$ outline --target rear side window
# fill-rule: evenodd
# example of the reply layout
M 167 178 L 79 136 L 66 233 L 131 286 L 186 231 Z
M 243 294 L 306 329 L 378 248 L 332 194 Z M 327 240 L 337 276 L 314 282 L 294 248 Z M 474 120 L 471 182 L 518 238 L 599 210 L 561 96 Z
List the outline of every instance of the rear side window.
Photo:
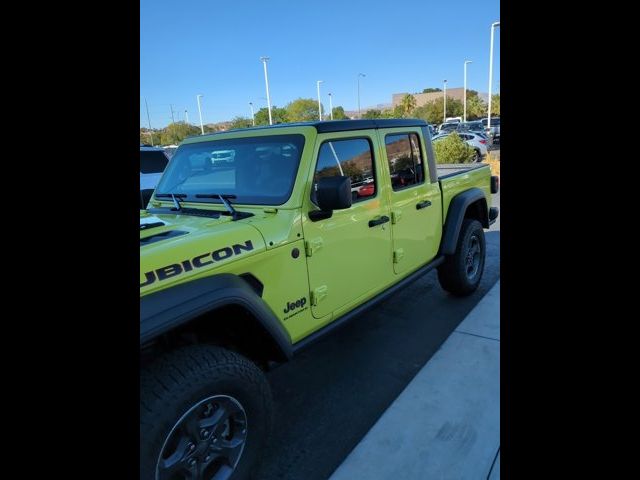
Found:
M 141 173 L 149 174 L 150 173 L 162 173 L 166 167 L 168 162 L 167 158 L 162 151 L 140 151 L 140 169 Z
M 394 191 L 400 190 L 404 188 L 423 183 L 424 181 L 424 166 L 419 144 L 418 136 L 414 133 L 408 134 L 399 134 L 387 135 L 385 138 L 386 154 L 390 172 L 392 186 Z
M 322 144 L 319 152 L 311 195 L 311 200 L 316 203 L 315 193 L 317 188 L 317 183 L 320 178 L 335 176 L 350 176 L 353 203 L 359 202 L 375 196 L 377 188 L 375 180 L 372 149 L 369 141 L 363 138 L 353 139 L 328 141 Z

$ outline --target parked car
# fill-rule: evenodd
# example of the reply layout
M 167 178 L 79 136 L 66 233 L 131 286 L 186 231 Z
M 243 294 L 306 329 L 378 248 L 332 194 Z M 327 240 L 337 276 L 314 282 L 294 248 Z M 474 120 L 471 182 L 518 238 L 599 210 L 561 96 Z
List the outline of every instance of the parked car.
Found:
M 457 131 L 458 127 L 458 123 L 456 122 L 448 122 L 440 125 L 438 132 L 438 134 L 450 133 L 454 131 Z
M 485 134 L 485 128 L 481 121 L 470 121 L 466 122 L 458 123 L 458 132 L 469 131 L 475 133 Z
M 214 166 L 224 166 L 233 163 L 235 156 L 235 150 L 220 150 L 212 153 L 211 158 Z
M 145 209 L 151 196 L 163 173 L 169 161 L 168 157 L 162 148 L 145 146 L 141 145 L 140 150 L 140 209 Z
M 491 117 L 491 128 L 488 127 L 488 119 L 486 118 L 482 119 L 481 121 L 486 132 L 489 137 L 491 137 L 493 144 L 499 144 L 500 138 L 500 117 Z
M 474 148 L 474 153 L 473 162 L 481 162 L 486 156 L 488 152 L 487 139 L 475 133 L 469 132 L 456 132 L 467 144 Z M 451 134 L 444 134 L 438 135 L 432 139 L 435 142 L 447 137 Z
M 171 158 L 177 149 L 177 145 L 171 145 L 163 147 L 164 151 L 169 159 Z

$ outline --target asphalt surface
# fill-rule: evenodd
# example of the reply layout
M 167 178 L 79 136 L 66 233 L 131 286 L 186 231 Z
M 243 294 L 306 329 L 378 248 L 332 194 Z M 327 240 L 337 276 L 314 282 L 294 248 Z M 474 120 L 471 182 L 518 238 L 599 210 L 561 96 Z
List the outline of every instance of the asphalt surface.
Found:
M 479 289 L 471 296 L 464 298 L 453 297 L 440 288 L 435 270 L 424 276 L 399 293 L 297 355 L 291 362 L 277 368 L 268 374 L 275 401 L 274 431 L 255 478 L 261 480 L 326 480 L 341 463 L 465 317 L 499 279 L 499 257 L 500 237 L 499 220 L 485 234 L 487 249 L 484 274 Z M 493 205 L 499 207 L 499 194 L 493 196 Z

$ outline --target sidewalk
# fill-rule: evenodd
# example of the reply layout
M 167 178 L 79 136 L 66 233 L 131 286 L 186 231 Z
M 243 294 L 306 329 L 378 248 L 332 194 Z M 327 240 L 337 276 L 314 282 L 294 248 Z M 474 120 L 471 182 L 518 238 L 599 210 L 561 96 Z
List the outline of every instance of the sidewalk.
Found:
M 500 388 L 499 366 L 500 352 L 500 279 L 467 316 L 381 417 L 333 474 L 329 480 L 457 480 L 476 479 L 499 480 L 500 476 Z

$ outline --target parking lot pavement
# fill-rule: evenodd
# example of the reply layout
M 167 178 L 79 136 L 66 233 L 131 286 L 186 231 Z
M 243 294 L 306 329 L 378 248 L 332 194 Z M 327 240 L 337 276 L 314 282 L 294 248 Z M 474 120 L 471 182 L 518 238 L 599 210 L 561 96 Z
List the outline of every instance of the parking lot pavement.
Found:
M 263 459 L 254 477 L 259 480 L 327 480 L 458 326 L 499 279 L 500 257 L 499 218 L 485 234 L 487 251 L 484 274 L 478 290 L 468 297 L 460 298 L 449 295 L 439 286 L 436 271 L 431 272 L 349 324 L 299 353 L 293 360 L 268 373 L 274 399 L 274 424 L 272 437 L 263 454 Z M 492 205 L 500 207 L 499 195 L 493 195 Z
M 500 291 L 499 281 L 495 285 L 456 329 L 438 351 L 387 410 L 331 477 L 330 480 L 366 479 L 371 480 L 421 479 L 499 479 L 500 387 L 499 383 L 500 329 L 499 301 Z

